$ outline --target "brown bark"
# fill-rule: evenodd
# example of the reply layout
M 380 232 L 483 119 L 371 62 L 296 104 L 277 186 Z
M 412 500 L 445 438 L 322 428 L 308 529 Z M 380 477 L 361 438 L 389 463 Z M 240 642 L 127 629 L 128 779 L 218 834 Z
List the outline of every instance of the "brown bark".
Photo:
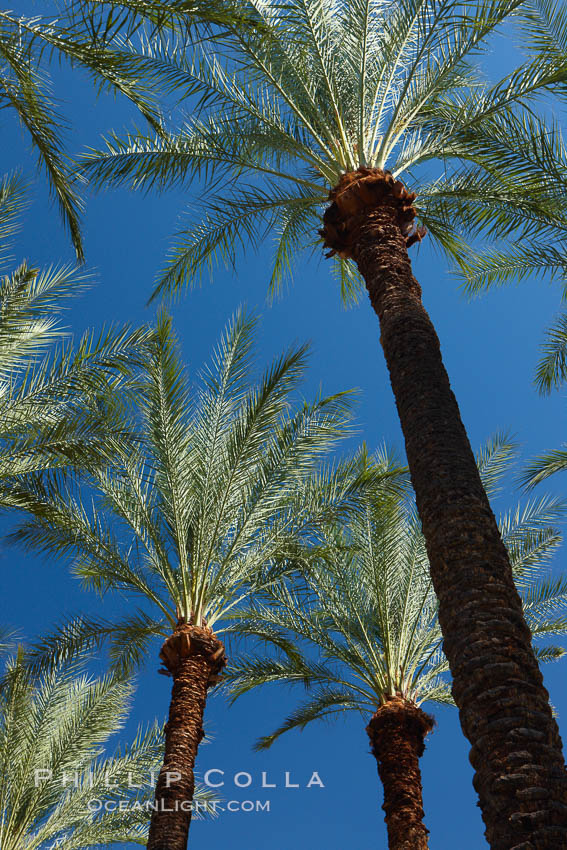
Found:
M 425 749 L 425 737 L 433 727 L 433 719 L 413 703 L 400 697 L 390 697 L 374 714 L 366 730 L 370 739 L 372 752 L 377 762 L 379 776 L 383 785 L 385 821 L 387 826 L 389 850 L 428 850 L 428 831 L 423 822 L 424 815 L 419 760 Z
M 488 840 L 493 850 L 540 850 L 567 847 L 567 780 L 558 728 L 554 720 L 513 579 L 508 557 L 477 470 L 474 457 L 441 357 L 439 340 L 421 301 L 421 290 L 412 273 L 406 245 L 414 214 L 413 197 L 381 171 L 363 169 L 344 177 L 331 195 L 333 202 L 325 216 L 324 239 L 333 252 L 354 258 L 366 283 L 372 305 L 380 320 L 381 337 L 405 441 L 407 456 L 427 546 L 432 578 L 439 601 L 439 617 L 463 731 L 472 745 L 470 756 Z
M 166 672 L 173 677 L 173 683 L 168 722 L 165 728 L 165 747 L 164 760 L 157 782 L 147 846 L 148 850 L 186 850 L 191 817 L 191 809 L 194 792 L 194 766 L 199 744 L 204 735 L 202 724 L 208 688 L 217 681 L 218 674 L 226 662 L 223 645 L 210 629 L 181 624 L 165 642 L 160 653 Z

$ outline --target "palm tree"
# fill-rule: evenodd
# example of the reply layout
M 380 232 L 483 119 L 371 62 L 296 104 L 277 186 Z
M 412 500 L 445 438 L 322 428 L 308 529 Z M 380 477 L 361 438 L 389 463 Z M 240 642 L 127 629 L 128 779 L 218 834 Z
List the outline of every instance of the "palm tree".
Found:
M 116 395 L 124 386 L 150 332 L 146 329 L 108 329 L 98 334 L 87 331 L 75 346 L 60 323 L 60 316 L 72 297 L 80 293 L 86 284 L 86 278 L 70 266 L 51 267 L 41 271 L 23 262 L 10 272 L 6 267 L 9 242 L 26 197 L 17 178 L 6 177 L 0 181 L 0 507 L 18 506 L 15 488 L 23 477 L 82 465 L 107 455 L 104 445 L 109 427 L 119 441 L 124 431 Z
M 424 818 L 419 760 L 435 720 L 421 707 L 426 703 L 453 704 L 437 611 L 437 603 L 429 574 L 426 550 L 413 500 L 392 471 L 395 461 L 384 452 L 374 460 L 383 484 L 370 490 L 359 509 L 342 528 L 331 528 L 331 548 L 326 557 L 314 562 L 298 582 L 287 580 L 271 587 L 244 612 L 238 612 L 234 632 L 279 649 L 278 655 L 247 654 L 230 664 L 227 678 L 233 698 L 266 683 L 282 682 L 308 687 L 309 694 L 275 732 L 258 740 L 257 749 L 268 748 L 284 732 L 353 710 L 369 720 L 366 728 L 384 791 L 384 808 L 390 850 L 426 850 L 428 843 Z M 502 516 L 500 528 L 522 596 L 526 618 L 536 639 L 567 634 L 567 577 L 545 577 L 544 566 L 562 539 L 554 524 L 565 509 L 559 502 L 544 498 Z M 492 492 L 510 464 L 514 446 L 504 438 L 496 438 L 479 455 L 480 474 Z M 565 649 L 547 644 L 534 650 L 542 660 L 553 660 L 565 654 Z
M 97 186 L 111 182 L 148 190 L 203 177 L 196 216 L 177 238 L 157 292 L 176 291 L 216 258 L 230 262 L 246 239 L 256 244 L 265 234 L 277 240 L 271 287 L 276 288 L 302 246 L 313 244 L 317 226 L 339 275 L 344 297 L 353 296 L 360 273 L 380 323 L 382 345 L 396 401 L 423 530 L 462 727 L 472 746 L 471 758 L 489 843 L 497 849 L 531 843 L 544 847 L 567 841 L 567 778 L 559 733 L 532 647 L 507 553 L 477 471 L 473 454 L 441 356 L 439 339 L 422 303 L 420 286 L 413 275 L 407 249 L 426 234 L 463 267 L 474 263 L 473 243 L 480 236 L 497 243 L 511 233 L 516 244 L 544 247 L 565 231 L 566 218 L 556 195 L 565 182 L 565 158 L 560 133 L 537 118 L 537 97 L 565 81 L 565 59 L 555 53 L 533 55 L 491 86 L 471 64 L 500 26 L 523 14 L 521 0 L 481 0 L 464 4 L 455 0 L 403 0 L 394 4 L 377 0 L 292 0 L 288 3 L 250 0 L 263 32 L 237 33 L 224 59 L 203 52 L 176 64 L 199 112 L 176 133 L 165 136 L 111 136 L 102 150 L 90 152 L 83 161 L 83 172 Z M 527 752 L 534 771 L 502 783 L 502 776 L 518 776 L 517 765 Z M 535 810 L 530 794 L 536 778 L 547 794 Z
M 255 320 L 240 312 L 229 325 L 197 387 L 190 386 L 179 361 L 169 319 L 162 315 L 138 381 L 136 426 L 130 450 L 116 446 L 112 467 L 94 469 L 83 501 L 79 492 L 38 483 L 19 494 L 22 505 L 34 514 L 14 534 L 12 538 L 51 553 L 76 555 L 74 571 L 99 592 L 114 590 L 145 601 L 145 606 L 113 626 L 106 621 L 76 620 L 42 644 L 50 658 L 68 657 L 81 645 L 92 645 L 112 636 L 110 654 L 116 668 L 128 667 L 144 658 L 150 640 L 157 635 L 163 640 L 160 656 L 164 674 L 173 678 L 163 766 L 158 779 L 148 845 L 151 850 L 185 850 L 192 813 L 180 804 L 193 798 L 195 757 L 203 734 L 203 717 L 209 688 L 216 683 L 226 662 L 220 626 L 230 611 L 250 593 L 268 585 L 301 556 L 303 539 L 315 537 L 318 519 L 339 513 L 355 483 L 340 466 L 326 476 L 324 485 L 316 478 L 308 485 L 304 482 L 317 460 L 343 433 L 348 417 L 347 399 L 340 394 L 297 407 L 293 400 L 305 367 L 305 348 L 293 349 L 275 361 L 256 384 L 249 383 Z M 168 787 L 167 773 L 178 772 L 182 778 Z M 93 488 L 100 499 L 91 507 Z
M 159 131 L 162 120 L 159 101 L 169 85 L 167 79 L 161 77 L 158 68 L 144 59 L 143 46 L 145 39 L 166 35 L 180 43 L 193 35 L 197 26 L 247 26 L 246 15 L 240 12 L 237 0 L 226 3 L 197 0 L 142 0 L 74 0 L 59 7 L 57 14 L 26 16 L 0 10 L 0 107 L 12 109 L 27 132 L 58 204 L 64 223 L 69 229 L 78 260 L 84 259 L 79 220 L 82 204 L 77 185 L 68 166 L 63 138 L 64 123 L 52 94 L 49 79 L 49 63 L 53 58 L 87 72 L 98 91 L 109 91 L 127 98 L 140 112 L 154 130 Z M 138 52 L 132 50 L 132 44 L 138 38 L 142 47 Z
M 3 850 L 43 850 L 63 846 L 68 850 L 101 849 L 124 842 L 145 843 L 149 816 L 143 790 L 159 761 L 163 736 L 157 726 L 146 731 L 140 730 L 134 740 L 111 756 L 105 755 L 105 745 L 109 738 L 121 730 L 127 717 L 133 690 L 131 683 L 119 676 L 107 675 L 95 680 L 84 673 L 84 660 L 60 665 L 38 678 L 30 678 L 20 653 L 8 662 L 0 692 L 0 842 Z

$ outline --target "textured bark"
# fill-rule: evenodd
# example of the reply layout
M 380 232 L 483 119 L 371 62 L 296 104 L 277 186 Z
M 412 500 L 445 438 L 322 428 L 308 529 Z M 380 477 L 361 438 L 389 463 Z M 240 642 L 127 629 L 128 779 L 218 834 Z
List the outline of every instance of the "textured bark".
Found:
M 194 792 L 194 766 L 199 744 L 204 735 L 202 724 L 208 688 L 217 680 L 219 671 L 225 663 L 224 648 L 211 630 L 180 624 L 173 634 L 163 645 L 160 656 L 165 666 L 165 672 L 173 677 L 173 684 L 168 721 L 165 728 L 165 751 L 163 764 L 156 785 L 154 809 L 152 815 L 147 846 L 148 850 L 186 850 L 191 817 L 191 808 Z
M 333 202 L 325 217 L 324 237 L 332 251 L 354 258 L 365 281 L 373 308 L 380 319 L 381 337 L 405 441 L 406 452 L 426 542 L 433 582 L 439 601 L 439 617 L 453 680 L 453 695 L 458 706 L 462 728 L 472 746 L 470 754 L 488 841 L 494 850 L 540 850 L 567 847 L 567 779 L 558 729 L 531 645 L 531 635 L 523 616 L 521 601 L 513 581 L 509 559 L 477 470 L 474 457 L 441 357 L 439 340 L 421 301 L 421 289 L 412 274 L 406 243 L 412 218 L 410 206 L 414 199 L 383 173 L 363 170 L 346 176 L 331 194 Z M 357 181 L 365 182 L 365 198 L 358 192 Z M 343 187 L 348 203 L 341 203 Z
M 413 703 L 400 697 L 392 697 L 376 711 L 367 728 L 373 754 L 377 761 L 379 776 L 383 785 L 385 821 L 387 826 L 389 850 L 428 850 L 428 831 L 423 822 L 424 814 L 423 808 L 421 776 L 419 761 L 425 749 L 425 737 L 433 727 L 433 719 Z

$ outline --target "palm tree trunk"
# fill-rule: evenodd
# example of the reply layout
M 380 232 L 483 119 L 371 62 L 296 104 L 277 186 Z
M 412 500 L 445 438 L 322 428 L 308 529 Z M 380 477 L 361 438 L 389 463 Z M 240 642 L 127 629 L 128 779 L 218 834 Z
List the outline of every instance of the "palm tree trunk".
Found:
M 505 547 L 485 493 L 442 359 L 438 337 L 421 301 L 421 288 L 413 276 L 405 242 L 415 213 L 412 196 L 382 171 L 363 169 L 345 176 L 331 195 L 334 201 L 325 215 L 325 240 L 332 251 L 354 258 L 365 281 L 373 308 L 380 319 L 381 339 L 404 436 L 406 451 L 429 557 L 432 579 L 439 601 L 439 617 L 463 731 L 472 745 L 470 756 L 488 840 L 493 850 L 528 850 L 567 847 L 567 778 L 559 733 L 534 653 Z
M 428 850 L 428 831 L 423 822 L 424 812 L 423 808 L 421 776 L 419 761 L 425 747 L 425 737 L 433 727 L 433 719 L 413 703 L 399 697 L 389 697 L 384 705 L 380 706 L 372 718 L 366 730 L 370 739 L 372 752 L 376 759 L 384 793 L 383 806 L 388 833 L 388 850 Z
M 198 747 L 204 735 L 202 725 L 208 687 L 216 681 L 219 672 L 226 662 L 223 645 L 209 629 L 180 624 L 163 645 L 160 655 L 168 674 L 174 676 L 168 721 L 165 730 L 165 751 L 163 764 L 157 782 L 147 846 L 148 850 L 186 850 L 191 819 L 195 781 L 194 768 Z

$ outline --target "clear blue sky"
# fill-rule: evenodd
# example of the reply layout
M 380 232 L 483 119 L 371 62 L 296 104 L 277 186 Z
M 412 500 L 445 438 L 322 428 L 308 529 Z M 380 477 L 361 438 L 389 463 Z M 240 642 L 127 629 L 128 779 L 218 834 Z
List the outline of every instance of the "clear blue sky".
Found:
M 193 824 L 190 842 L 192 850 L 230 847 L 234 850 L 306 850 L 311 847 L 338 850 L 354 846 L 386 847 L 381 792 L 363 721 L 355 717 L 284 736 L 268 753 L 254 754 L 250 747 L 257 736 L 271 731 L 295 702 L 292 693 L 275 687 L 244 698 L 231 709 L 218 695 L 209 699 L 205 727 L 215 740 L 200 751 L 198 766 L 201 772 L 213 767 L 224 770 L 228 780 L 238 771 L 249 771 L 255 779 L 251 789 L 235 789 L 229 782 L 223 792 L 226 800 L 271 800 L 271 812 L 223 814 L 217 821 Z M 305 396 L 358 387 L 358 437 L 372 448 L 384 440 L 402 447 L 401 435 L 380 346 L 377 321 L 365 298 L 355 310 L 344 311 L 324 260 L 302 260 L 290 293 L 269 309 L 265 302 L 269 257 L 264 245 L 239 264 L 238 276 L 219 269 L 212 284 L 187 295 L 172 310 L 189 370 L 197 371 L 235 307 L 244 302 L 262 313 L 261 357 L 265 363 L 293 341 L 312 341 L 311 368 L 305 386 Z M 470 304 L 462 297 L 444 262 L 425 241 L 419 252 L 413 248 L 414 270 L 423 287 L 424 301 L 439 332 L 446 365 L 474 448 L 497 429 L 509 428 L 517 435 L 525 458 L 563 442 L 565 430 L 565 399 L 561 393 L 542 400 L 531 383 L 540 341 L 559 303 L 559 291 L 537 281 L 493 292 Z M 83 224 L 88 265 L 96 271 L 96 285 L 68 311 L 68 324 L 76 334 L 94 324 L 151 321 L 154 311 L 144 305 L 185 201 L 196 194 L 191 188 L 158 197 L 114 191 L 89 198 Z M 432 850 L 476 850 L 484 845 L 483 828 L 472 785 L 466 745 L 454 710 L 434 708 L 438 723 L 422 761 L 426 818 Z M 32 638 L 74 611 L 111 614 L 126 602 L 101 600 L 83 591 L 61 563 L 29 557 L 4 546 L 0 552 L 4 578 L 0 619 Z M 42 178 L 36 179 L 28 142 L 6 110 L 2 110 L 2 172 L 19 167 L 32 178 L 32 203 L 17 245 L 17 256 L 41 265 L 72 260 L 72 252 Z M 95 101 L 88 83 L 64 70 L 55 74 L 57 89 L 74 129 L 68 135 L 70 151 L 96 142 L 98 132 L 127 125 L 130 112 L 110 97 Z M 129 729 L 166 715 L 171 682 L 158 674 L 158 644 L 141 675 Z M 567 668 L 560 663 L 545 668 L 545 678 L 567 739 Z M 313 771 L 318 771 L 326 788 L 262 790 L 261 771 L 267 771 L 269 781 L 283 785 L 285 771 L 291 772 L 291 781 L 305 784 Z M 558 478 L 549 489 L 559 492 L 566 482 Z M 562 552 L 554 565 L 564 569 Z M 502 504 L 513 504 L 512 494 Z

